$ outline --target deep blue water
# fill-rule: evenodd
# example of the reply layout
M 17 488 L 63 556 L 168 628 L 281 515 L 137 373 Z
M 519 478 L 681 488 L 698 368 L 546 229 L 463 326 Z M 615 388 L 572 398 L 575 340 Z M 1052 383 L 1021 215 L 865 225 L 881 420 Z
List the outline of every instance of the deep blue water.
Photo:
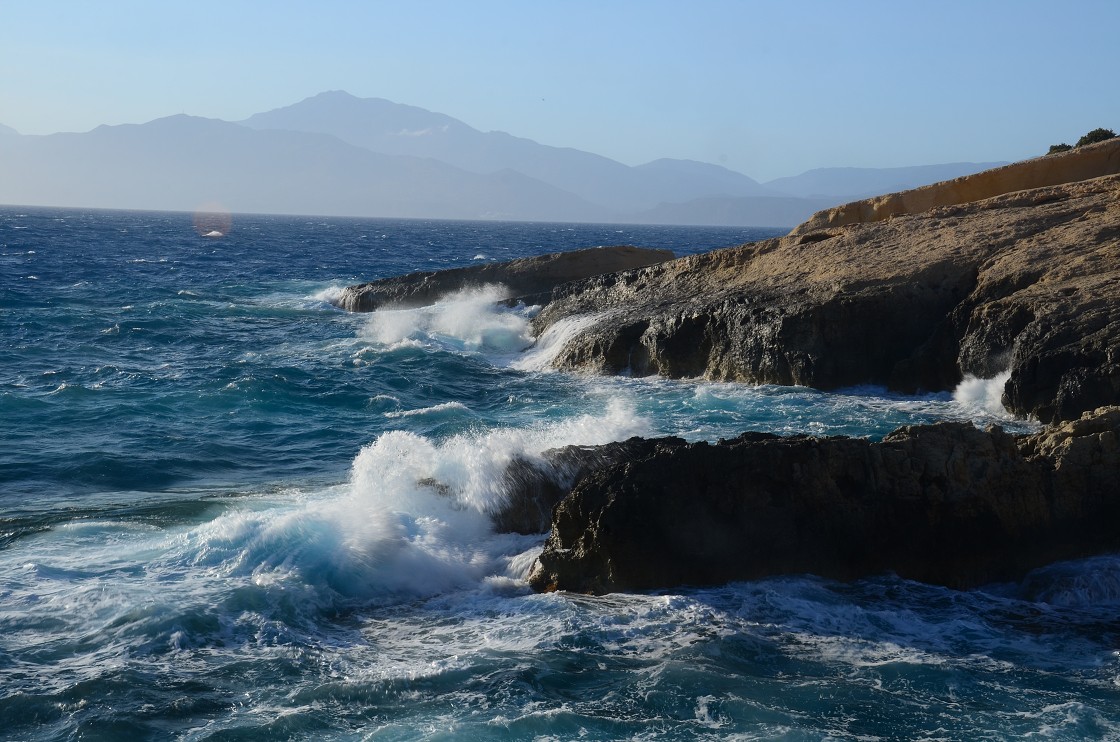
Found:
M 902 398 L 869 388 L 829 394 L 806 389 L 570 375 L 547 371 L 549 340 L 529 335 L 530 308 L 498 309 L 479 291 L 425 309 L 347 315 L 328 301 L 346 284 L 394 274 L 605 244 L 669 247 L 682 255 L 772 235 L 744 229 L 443 222 L 238 216 L 222 239 L 203 239 L 192 230 L 191 215 L 0 208 L 0 738 L 23 739 L 889 739 L 1120 738 L 1120 558 L 1106 557 L 1055 566 L 1016 584 L 960 593 L 885 576 L 843 585 L 805 575 L 708 589 L 600 597 L 530 594 L 523 580 L 542 539 L 493 534 L 486 514 L 502 500 L 501 474 L 508 459 L 560 445 L 664 434 L 712 440 L 749 429 L 879 437 L 900 424 L 955 418 L 1029 429 L 983 400 L 999 383 L 976 381 L 952 395 Z M 450 498 L 420 483 L 430 477 L 450 486 Z

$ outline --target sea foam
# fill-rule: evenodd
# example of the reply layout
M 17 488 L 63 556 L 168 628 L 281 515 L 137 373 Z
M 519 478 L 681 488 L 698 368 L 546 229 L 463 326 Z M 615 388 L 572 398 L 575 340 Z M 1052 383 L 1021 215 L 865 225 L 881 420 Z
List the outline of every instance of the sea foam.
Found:
M 980 378 L 967 374 L 953 392 L 953 398 L 957 403 L 970 410 L 980 410 L 999 417 L 1012 417 L 1003 405 L 1002 398 L 1005 386 L 1010 377 L 1009 370 L 987 379 Z
M 498 304 L 508 293 L 499 286 L 483 286 L 453 293 L 428 306 L 404 309 L 380 309 L 372 313 L 361 333 L 361 338 L 390 347 L 411 342 L 424 344 L 435 343 L 453 350 L 460 350 L 494 356 L 512 355 L 530 346 L 532 342 L 527 311 L 507 308 Z
M 381 434 L 355 457 L 347 484 L 283 506 L 228 512 L 192 531 L 183 555 L 194 565 L 228 575 L 248 576 L 257 587 L 306 591 L 312 602 L 334 604 L 335 599 L 384 602 L 434 595 L 496 577 L 520 579 L 530 563 L 524 552 L 539 546 L 540 537 L 519 537 L 493 533 L 491 517 L 506 502 L 505 470 L 516 457 L 537 458 L 544 450 L 565 445 L 595 445 L 647 433 L 650 426 L 624 401 L 613 401 L 602 414 L 577 416 L 530 428 L 504 428 L 458 435 L 439 441 L 400 429 Z

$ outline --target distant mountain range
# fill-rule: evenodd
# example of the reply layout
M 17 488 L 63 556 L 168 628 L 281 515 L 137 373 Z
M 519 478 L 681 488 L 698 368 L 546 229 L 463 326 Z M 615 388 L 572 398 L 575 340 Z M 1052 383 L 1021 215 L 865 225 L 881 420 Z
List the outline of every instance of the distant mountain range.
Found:
M 817 170 L 763 184 L 718 165 L 665 158 L 635 167 L 577 149 L 548 146 L 501 132 L 481 132 L 449 116 L 381 99 L 361 99 L 335 90 L 236 123 L 179 115 L 139 125 L 101 126 L 87 133 L 26 136 L 0 125 L 0 203 L 189 211 L 215 202 L 234 212 L 464 219 L 701 224 L 786 227 L 801 222 L 816 210 L 870 195 L 904 189 L 985 169 L 1001 163 L 968 163 L 885 169 L 838 168 Z

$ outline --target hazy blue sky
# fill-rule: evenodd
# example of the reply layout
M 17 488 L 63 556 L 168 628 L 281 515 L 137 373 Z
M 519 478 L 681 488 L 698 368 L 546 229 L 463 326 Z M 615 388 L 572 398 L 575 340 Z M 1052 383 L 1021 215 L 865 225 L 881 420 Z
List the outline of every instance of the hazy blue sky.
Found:
M 235 121 L 334 88 L 363 97 L 381 97 L 445 113 L 483 130 L 500 129 L 552 145 L 578 147 L 634 164 L 664 156 L 717 162 L 763 180 L 825 166 L 894 166 L 962 161 L 1014 160 L 1045 152 L 1050 143 L 1070 141 L 1098 125 L 1120 130 L 1120 100 L 1115 81 L 1120 62 L 1120 0 L 1042 2 L 1030 0 L 734 1 L 730 0 L 556 1 L 239 2 L 0 0 L 0 122 L 26 134 L 88 130 L 101 123 L 139 123 L 178 112 Z

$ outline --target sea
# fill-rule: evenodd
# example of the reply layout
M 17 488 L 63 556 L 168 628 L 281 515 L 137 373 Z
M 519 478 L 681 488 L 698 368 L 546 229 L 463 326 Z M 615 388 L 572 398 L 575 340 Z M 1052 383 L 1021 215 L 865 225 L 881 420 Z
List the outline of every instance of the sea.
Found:
M 412 271 L 449 268 L 598 245 L 668 247 L 681 256 L 773 236 L 781 230 L 366 219 L 235 215 L 206 238 L 190 214 L 0 207 L 0 740 L 873 740 L 1120 739 L 1120 556 L 1054 564 L 1015 582 L 961 592 L 883 574 L 843 583 L 805 574 L 731 584 L 601 596 L 532 593 L 524 579 L 545 537 L 495 533 L 489 516 L 503 504 L 502 474 L 510 459 L 569 444 L 596 445 L 637 435 L 713 441 L 749 430 L 878 438 L 906 424 L 963 419 L 1026 433 L 1037 425 L 1009 416 L 998 403 L 1001 380 L 970 379 L 953 393 L 903 397 L 872 386 L 839 391 L 555 372 L 548 363 L 563 337 L 534 337 L 529 321 L 538 307 L 496 305 L 494 287 L 475 287 L 425 308 L 348 314 L 331 304 L 346 285 Z

